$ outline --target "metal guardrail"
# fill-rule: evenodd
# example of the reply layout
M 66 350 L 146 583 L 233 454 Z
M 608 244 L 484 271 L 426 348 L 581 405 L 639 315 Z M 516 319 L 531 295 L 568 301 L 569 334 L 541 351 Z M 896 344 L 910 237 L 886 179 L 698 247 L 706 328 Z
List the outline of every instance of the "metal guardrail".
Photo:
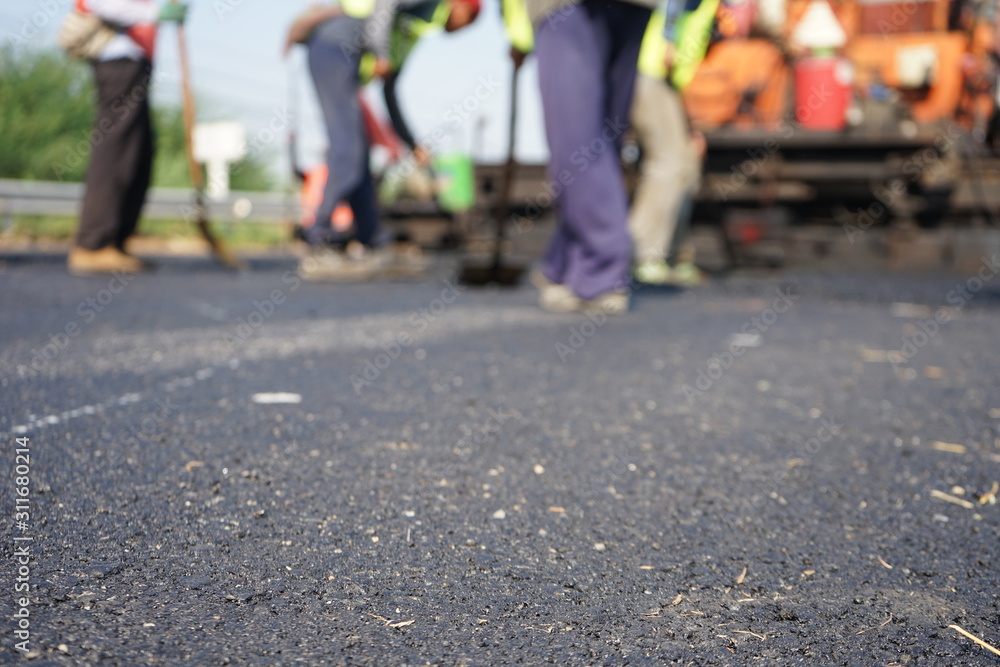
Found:
M 80 202 L 84 191 L 83 184 L 54 182 L 0 179 L 0 219 L 4 228 L 10 225 L 14 215 L 74 216 L 79 213 Z M 208 201 L 210 218 L 220 220 L 246 220 L 251 222 L 276 223 L 290 218 L 297 220 L 299 215 L 297 196 L 274 192 L 232 191 L 224 201 Z M 143 215 L 155 219 L 184 219 L 193 206 L 193 193 L 191 189 L 169 188 L 153 188 L 149 191 Z

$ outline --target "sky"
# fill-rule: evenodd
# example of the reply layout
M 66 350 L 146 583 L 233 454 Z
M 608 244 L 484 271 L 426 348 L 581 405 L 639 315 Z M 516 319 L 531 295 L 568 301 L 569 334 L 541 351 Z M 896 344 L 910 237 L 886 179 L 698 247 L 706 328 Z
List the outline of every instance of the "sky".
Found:
M 249 141 L 270 157 L 276 173 L 289 173 L 287 134 L 295 126 L 300 137 L 299 161 L 307 166 L 322 161 L 327 140 L 306 65 L 304 47 L 297 47 L 286 61 L 280 53 L 288 24 L 311 3 L 307 0 L 192 0 L 185 31 L 200 121 L 239 120 L 245 125 Z M 502 162 L 506 159 L 511 70 L 497 0 L 484 0 L 482 12 L 474 25 L 453 34 L 438 34 L 422 39 L 405 64 L 400 85 L 401 105 L 417 140 L 443 134 L 434 152 L 464 152 L 483 162 Z M 0 0 L 0 42 L 14 42 L 25 48 L 54 48 L 59 24 L 74 3 L 70 0 Z M 516 157 L 524 162 L 539 162 L 547 158 L 535 66 L 529 59 L 520 76 Z M 176 30 L 165 24 L 159 33 L 153 101 L 160 104 L 179 104 L 181 89 Z M 380 88 L 375 83 L 365 92 L 375 109 L 385 117 Z

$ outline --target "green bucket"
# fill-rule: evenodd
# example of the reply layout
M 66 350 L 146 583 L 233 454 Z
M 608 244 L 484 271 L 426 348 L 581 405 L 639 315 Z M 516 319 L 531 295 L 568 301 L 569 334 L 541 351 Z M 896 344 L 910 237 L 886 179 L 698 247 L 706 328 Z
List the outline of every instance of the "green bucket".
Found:
M 438 198 L 443 210 L 454 212 L 470 210 L 475 203 L 474 171 L 473 162 L 470 156 L 459 153 L 449 153 L 434 157 L 434 166 L 438 189 Z

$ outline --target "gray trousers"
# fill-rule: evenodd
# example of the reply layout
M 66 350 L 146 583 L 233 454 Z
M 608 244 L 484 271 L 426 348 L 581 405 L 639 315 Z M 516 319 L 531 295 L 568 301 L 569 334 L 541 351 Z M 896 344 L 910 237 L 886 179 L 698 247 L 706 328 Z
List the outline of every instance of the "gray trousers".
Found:
M 319 27 L 308 44 L 308 63 L 326 126 L 329 145 L 327 162 L 328 174 L 322 202 L 318 208 L 315 224 L 306 231 L 307 240 L 314 245 L 345 243 L 350 238 L 333 230 L 330 217 L 341 200 L 346 200 L 351 207 L 354 217 L 353 237 L 365 245 L 377 245 L 379 241 L 379 223 L 375 189 L 369 166 L 369 145 L 358 95 L 360 85 L 358 67 L 361 53 L 350 36 L 360 34 L 362 21 L 346 17 L 339 17 L 330 20 Z

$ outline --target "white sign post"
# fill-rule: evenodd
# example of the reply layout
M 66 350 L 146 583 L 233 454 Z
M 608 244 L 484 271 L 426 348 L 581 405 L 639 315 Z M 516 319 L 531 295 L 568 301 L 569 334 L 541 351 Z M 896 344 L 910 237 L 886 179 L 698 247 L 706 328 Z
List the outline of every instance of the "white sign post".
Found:
M 220 201 L 228 198 L 230 179 L 229 168 L 231 164 L 247 156 L 247 142 L 245 129 L 241 123 L 233 121 L 221 121 L 223 122 L 200 123 L 195 126 L 193 136 L 194 154 L 197 161 L 206 165 L 207 175 L 207 186 L 206 193 L 209 199 Z

